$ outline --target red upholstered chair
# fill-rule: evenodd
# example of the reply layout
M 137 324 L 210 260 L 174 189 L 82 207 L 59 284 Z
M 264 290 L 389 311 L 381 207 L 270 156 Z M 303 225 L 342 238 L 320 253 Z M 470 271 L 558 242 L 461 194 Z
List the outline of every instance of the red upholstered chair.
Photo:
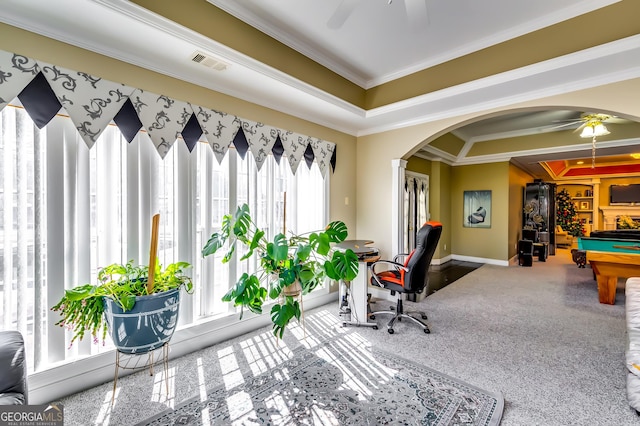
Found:
M 427 324 L 410 314 L 420 314 L 421 319 L 427 319 L 425 312 L 404 312 L 403 307 L 402 294 L 419 294 L 428 286 L 428 270 L 442 231 L 442 224 L 438 222 L 427 222 L 419 230 L 416 237 L 417 247 L 408 255 L 397 255 L 393 261 L 382 260 L 372 263 L 371 268 L 372 273 L 371 284 L 390 290 L 392 295 L 398 294 L 397 304 L 388 311 L 377 311 L 370 314 L 371 320 L 380 315 L 393 315 L 387 326 L 388 332 L 394 334 L 393 326 L 396 320 L 400 322 L 402 318 L 406 318 L 420 325 L 425 333 L 430 333 Z M 399 258 L 407 256 L 404 263 L 400 263 Z

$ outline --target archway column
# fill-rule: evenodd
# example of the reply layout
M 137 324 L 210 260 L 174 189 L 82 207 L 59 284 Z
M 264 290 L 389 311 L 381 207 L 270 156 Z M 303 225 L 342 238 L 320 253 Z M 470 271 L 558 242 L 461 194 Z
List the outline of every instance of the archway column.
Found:
M 405 172 L 407 161 L 400 159 L 392 159 L 392 207 L 391 218 L 392 254 L 394 255 L 398 254 L 403 246 L 403 234 L 402 230 L 404 229 L 404 203 L 403 192 L 404 188 Z

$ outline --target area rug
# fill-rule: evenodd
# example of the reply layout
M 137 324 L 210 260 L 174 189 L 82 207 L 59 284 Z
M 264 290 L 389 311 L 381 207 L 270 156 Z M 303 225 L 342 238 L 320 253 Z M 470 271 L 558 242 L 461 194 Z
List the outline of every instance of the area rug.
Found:
M 500 394 L 485 391 L 419 364 L 375 349 L 349 346 L 339 342 L 327 342 L 311 348 L 301 347 L 289 352 L 280 364 L 258 375 L 243 371 L 243 379 L 234 384 L 207 390 L 206 398 L 194 397 L 183 402 L 177 406 L 143 422 L 138 425 L 246 425 L 377 425 L 400 424 L 443 425 L 499 425 L 505 402 Z

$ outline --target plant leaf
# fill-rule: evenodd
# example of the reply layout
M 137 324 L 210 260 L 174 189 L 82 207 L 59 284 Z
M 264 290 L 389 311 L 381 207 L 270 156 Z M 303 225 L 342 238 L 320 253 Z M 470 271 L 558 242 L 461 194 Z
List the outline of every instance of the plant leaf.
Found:
M 317 242 L 317 246 L 316 250 L 320 255 L 325 256 L 328 254 L 331 248 L 330 243 L 330 238 L 328 234 L 324 232 L 319 234 L 318 235 Z
M 236 245 L 235 247 L 235 243 L 230 246 L 228 251 L 225 255 L 222 260 L 222 263 L 228 263 L 232 257 L 235 251 Z
M 299 303 L 292 298 L 288 298 L 284 305 L 276 304 L 271 308 L 271 317 L 273 324 L 273 332 L 276 337 L 282 338 L 285 328 L 293 317 L 300 318 L 300 310 Z
M 323 233 L 327 235 L 332 243 L 338 243 L 343 241 L 347 238 L 348 234 L 348 230 L 346 224 L 341 221 L 334 221 L 329 223 L 325 229 Z
M 129 294 L 127 295 L 123 295 L 118 299 L 124 311 L 128 311 L 132 309 L 134 306 L 136 302 L 136 296 Z
M 280 272 L 280 279 L 285 286 L 293 284 L 296 280 L 297 279 L 297 275 L 296 270 L 288 268 Z
M 65 290 L 65 296 L 68 300 L 73 301 L 77 301 L 85 299 L 91 296 L 95 291 L 96 287 L 90 284 L 85 284 L 85 285 L 73 288 L 74 289 Z
M 270 299 L 277 299 L 279 296 L 281 292 L 283 287 L 283 283 L 281 279 L 279 278 L 277 279 L 271 280 L 270 284 L 269 285 L 270 289 L 269 290 L 269 295 Z
M 246 306 L 253 312 L 258 314 L 262 313 L 262 305 L 267 295 L 267 291 L 261 286 L 260 282 L 256 276 L 244 273 L 237 282 L 221 299 L 225 302 L 233 302 L 235 306 Z M 240 318 L 242 318 L 242 310 L 241 312 Z
M 227 237 L 222 233 L 217 232 L 211 235 L 211 236 L 202 250 L 202 256 L 205 257 L 209 255 L 213 254 L 225 244 Z
M 295 256 L 300 262 L 304 262 L 309 258 L 312 248 L 309 244 L 299 244 L 296 251 Z
M 330 278 L 337 280 L 341 280 L 352 281 L 358 275 L 358 257 L 352 250 L 348 249 L 345 251 L 334 251 L 331 262 L 325 262 L 325 270 Z
M 248 249 L 247 253 L 240 258 L 241 261 L 250 258 L 253 254 L 256 248 L 260 247 L 260 241 L 264 235 L 264 231 L 260 230 L 258 230 L 254 235 L 252 240 L 251 241 L 248 245 Z
M 268 256 L 272 258 L 276 262 L 278 262 L 286 260 L 288 256 L 288 252 L 289 248 L 288 243 L 286 236 L 280 233 L 275 236 L 273 242 L 267 245 L 267 252 Z
M 252 223 L 249 208 L 247 204 L 242 204 L 244 205 L 238 207 L 235 216 L 235 222 L 233 227 L 233 231 L 235 235 L 241 237 L 245 237 L 249 231 Z

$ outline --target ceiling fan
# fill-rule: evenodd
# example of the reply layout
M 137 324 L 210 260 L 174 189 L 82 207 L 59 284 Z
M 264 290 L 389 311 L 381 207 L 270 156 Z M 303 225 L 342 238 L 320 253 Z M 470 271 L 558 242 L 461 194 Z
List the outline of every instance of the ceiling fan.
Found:
M 340 29 L 356 7 L 365 0 L 342 0 L 332 15 L 327 22 L 327 26 L 332 29 Z M 405 6 L 406 14 L 412 28 L 418 28 L 420 24 L 427 21 L 427 7 L 426 0 L 403 0 Z M 393 0 L 386 0 L 388 4 L 392 4 Z
M 581 114 L 579 118 L 571 120 L 564 124 L 557 126 L 556 129 L 564 127 L 579 125 L 574 131 L 574 133 L 581 130 L 580 137 L 585 138 L 591 138 L 592 142 L 592 163 L 590 167 L 595 168 L 596 151 L 596 140 L 598 136 L 602 136 L 610 134 L 610 133 L 604 123 L 606 122 L 610 123 L 616 121 L 617 117 L 607 114 L 586 112 Z
M 604 125 L 605 122 L 616 122 L 617 117 L 608 114 L 588 112 L 583 112 L 579 117 L 563 120 L 555 120 L 556 123 L 564 123 L 556 126 L 552 129 L 560 129 L 566 127 L 572 127 L 578 125 L 574 132 L 580 131 L 587 127 L 594 128 L 598 125 Z

